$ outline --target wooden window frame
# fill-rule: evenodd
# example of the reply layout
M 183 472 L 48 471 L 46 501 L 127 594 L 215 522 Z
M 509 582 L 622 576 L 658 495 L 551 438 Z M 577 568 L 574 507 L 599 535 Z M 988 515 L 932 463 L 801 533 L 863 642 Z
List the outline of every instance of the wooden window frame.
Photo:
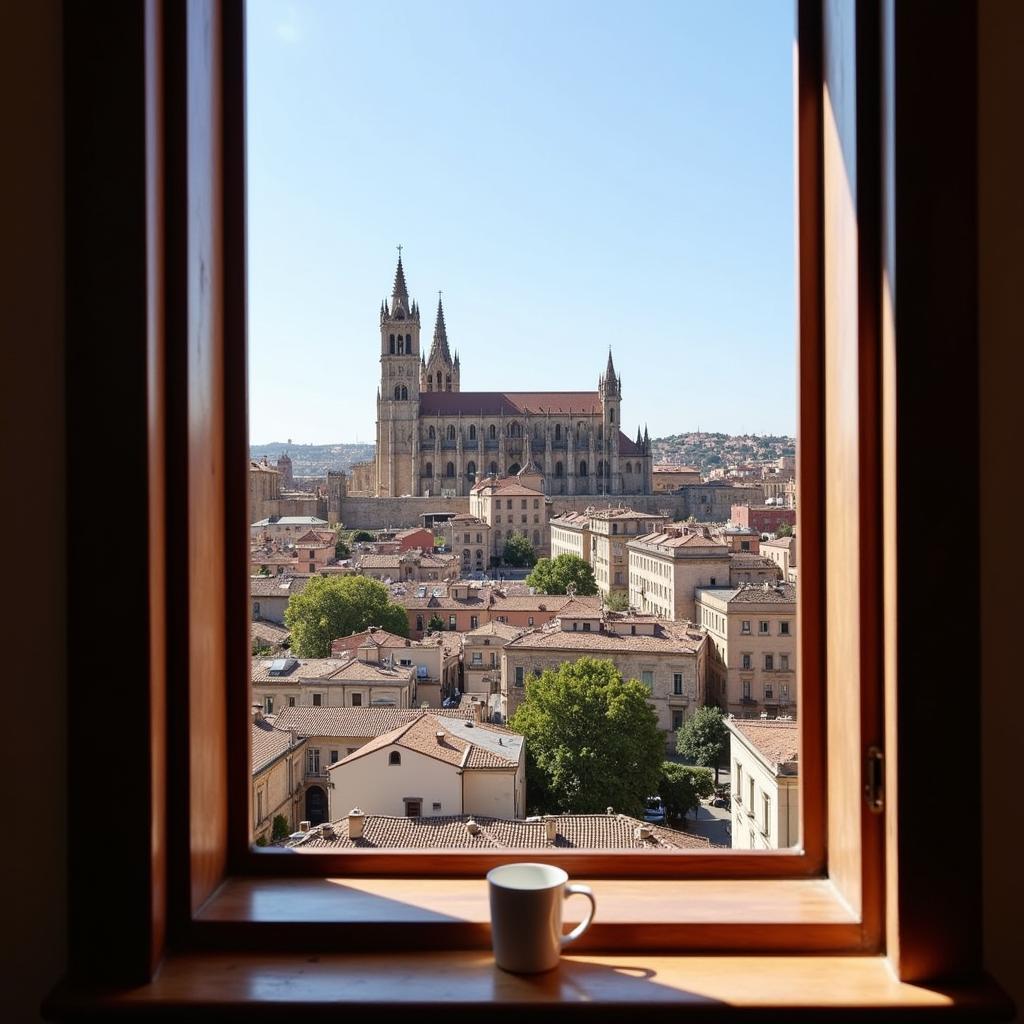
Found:
M 154 993 L 156 967 L 170 950 L 199 977 L 210 950 L 303 948 L 480 949 L 489 939 L 481 868 L 522 858 L 515 854 L 365 852 L 311 856 L 250 849 L 249 693 L 224 681 L 247 678 L 249 656 L 247 576 L 244 68 L 242 0 L 66 6 L 67 262 L 69 493 L 89 495 L 95 439 L 110 437 L 111 407 L 116 409 L 126 481 L 145 495 L 146 513 L 133 525 L 146 558 L 95 573 L 97 553 L 75 541 L 102 532 L 102 510 L 72 496 L 70 607 L 121 597 L 128 583 L 144 598 L 125 610 L 125 678 L 113 677 L 73 616 L 69 627 L 77 674 L 105 671 L 113 730 L 70 722 L 71 764 L 102 756 L 105 737 L 116 731 L 144 770 L 126 782 L 121 795 L 149 819 L 111 844 L 95 841 L 92 798 L 81 775 L 70 780 L 70 987 L 50 1005 L 59 1014 L 81 979 Z M 612 855 L 570 851 L 549 858 L 578 878 L 600 878 L 600 913 L 578 949 L 714 953 L 720 965 L 741 953 L 813 955 L 832 965 L 850 953 L 886 955 L 904 981 L 969 974 L 979 969 L 977 844 L 947 844 L 940 859 L 925 844 L 935 806 L 922 797 L 931 744 L 977 762 L 977 709 L 959 697 L 956 723 L 928 715 L 935 679 L 912 655 L 934 627 L 914 598 L 936 582 L 925 555 L 942 529 L 923 514 L 936 461 L 922 452 L 937 398 L 954 397 L 959 412 L 977 412 L 971 362 L 925 358 L 937 344 L 950 356 L 976 352 L 974 210 L 968 202 L 946 204 L 949 245 L 921 255 L 936 199 L 974 193 L 973 149 L 951 152 L 945 141 L 951 126 L 970 135 L 975 123 L 974 11 L 964 3 L 922 13 L 916 6 L 798 0 L 797 139 L 798 188 L 800 564 L 824 567 L 802 578 L 798 625 L 801 765 L 824 769 L 801 780 L 802 847 L 798 852 Z M 968 779 L 947 778 L 941 806 L 957 805 L 960 835 L 977 835 L 978 812 Z M 882 814 L 864 798 L 872 747 L 885 752 Z M 973 466 L 977 416 L 941 455 Z M 111 290 L 120 295 L 123 317 L 109 318 Z M 934 293 L 961 297 L 935 312 Z M 137 665 L 148 665 L 149 687 L 138 688 Z

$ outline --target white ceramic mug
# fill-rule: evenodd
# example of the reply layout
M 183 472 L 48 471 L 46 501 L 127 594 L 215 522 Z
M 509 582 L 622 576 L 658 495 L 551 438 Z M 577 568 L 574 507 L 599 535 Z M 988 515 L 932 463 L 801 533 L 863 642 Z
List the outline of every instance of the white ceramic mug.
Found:
M 568 883 L 568 873 L 557 867 L 539 863 L 514 863 L 492 869 L 488 874 L 493 949 L 497 965 L 508 972 L 533 973 L 551 970 L 558 965 L 562 947 L 580 937 L 590 925 L 596 909 L 594 895 L 588 886 Z M 568 934 L 562 935 L 563 902 L 572 894 L 585 895 L 590 902 L 590 909 L 585 919 Z

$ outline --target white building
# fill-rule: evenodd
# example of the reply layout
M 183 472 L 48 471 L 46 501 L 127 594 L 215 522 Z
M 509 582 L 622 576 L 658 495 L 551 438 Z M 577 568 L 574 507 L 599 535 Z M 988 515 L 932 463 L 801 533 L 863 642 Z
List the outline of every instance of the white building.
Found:
M 357 806 L 367 814 L 422 817 L 470 814 L 519 819 L 525 815 L 525 762 L 523 737 L 506 729 L 472 721 L 425 714 L 417 719 L 371 741 L 328 768 L 330 820 L 337 820 Z
M 730 735 L 730 764 L 732 775 L 732 848 L 737 849 L 777 849 L 795 846 L 799 840 L 798 741 L 797 723 L 791 720 L 730 719 L 726 719 Z

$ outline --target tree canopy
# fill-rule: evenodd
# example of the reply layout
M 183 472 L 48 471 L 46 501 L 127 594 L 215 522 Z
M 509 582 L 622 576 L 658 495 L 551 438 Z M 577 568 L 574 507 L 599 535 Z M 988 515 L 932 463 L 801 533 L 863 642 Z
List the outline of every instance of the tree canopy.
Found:
M 684 756 L 690 758 L 696 765 L 714 769 L 716 785 L 718 780 L 718 771 L 722 753 L 727 748 L 729 733 L 724 721 L 723 711 L 716 707 L 705 706 L 697 709 L 691 717 L 687 719 L 677 732 L 677 751 Z
M 689 810 L 698 808 L 700 798 L 712 796 L 714 789 L 713 773 L 707 768 L 686 766 L 667 761 L 662 763 L 661 778 L 658 789 L 669 818 L 682 819 Z
M 642 816 L 647 798 L 658 790 L 665 744 L 647 687 L 636 680 L 626 681 L 610 661 L 584 657 L 528 680 L 524 700 L 509 723 L 526 738 L 527 776 L 530 809 L 542 813 L 603 813 L 609 805 L 622 813 Z
M 613 611 L 617 611 L 624 612 L 629 610 L 629 598 L 627 594 L 621 591 L 611 593 L 606 599 L 605 604 L 607 608 Z
M 370 626 L 377 626 L 402 636 L 408 636 L 408 620 L 404 608 L 391 601 L 388 589 L 384 584 L 364 576 L 311 577 L 303 593 L 291 596 L 285 611 L 285 622 L 291 632 L 291 652 L 299 657 L 316 658 L 329 656 L 331 641 L 363 630 Z
M 516 567 L 525 567 L 532 566 L 537 562 L 536 554 L 532 545 L 525 534 L 521 532 L 513 532 L 506 540 L 503 551 L 503 561 L 506 565 Z
M 351 539 L 353 543 L 366 542 L 371 542 L 375 539 L 373 534 L 364 530 L 358 530 L 352 535 Z
M 793 536 L 793 529 L 791 524 L 787 522 L 782 522 L 777 525 L 775 532 L 776 537 L 781 538 Z
M 445 628 L 445 620 L 439 614 L 435 613 L 430 618 L 427 624 L 427 629 L 430 631 L 443 631 Z
M 581 557 L 570 553 L 563 553 L 553 559 L 541 558 L 536 564 L 526 580 L 527 584 L 546 594 L 566 594 L 570 585 L 574 586 L 576 595 L 587 596 L 597 594 L 598 590 L 593 570 Z

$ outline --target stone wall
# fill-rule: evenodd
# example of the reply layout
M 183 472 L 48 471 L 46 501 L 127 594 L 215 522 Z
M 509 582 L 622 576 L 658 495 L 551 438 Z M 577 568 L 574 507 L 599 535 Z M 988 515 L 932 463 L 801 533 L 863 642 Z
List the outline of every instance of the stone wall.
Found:
M 450 512 L 456 514 L 469 512 L 469 498 L 410 497 L 381 498 L 346 495 L 341 498 L 342 523 L 346 529 L 367 529 L 404 528 L 422 525 L 420 516 L 429 512 Z

